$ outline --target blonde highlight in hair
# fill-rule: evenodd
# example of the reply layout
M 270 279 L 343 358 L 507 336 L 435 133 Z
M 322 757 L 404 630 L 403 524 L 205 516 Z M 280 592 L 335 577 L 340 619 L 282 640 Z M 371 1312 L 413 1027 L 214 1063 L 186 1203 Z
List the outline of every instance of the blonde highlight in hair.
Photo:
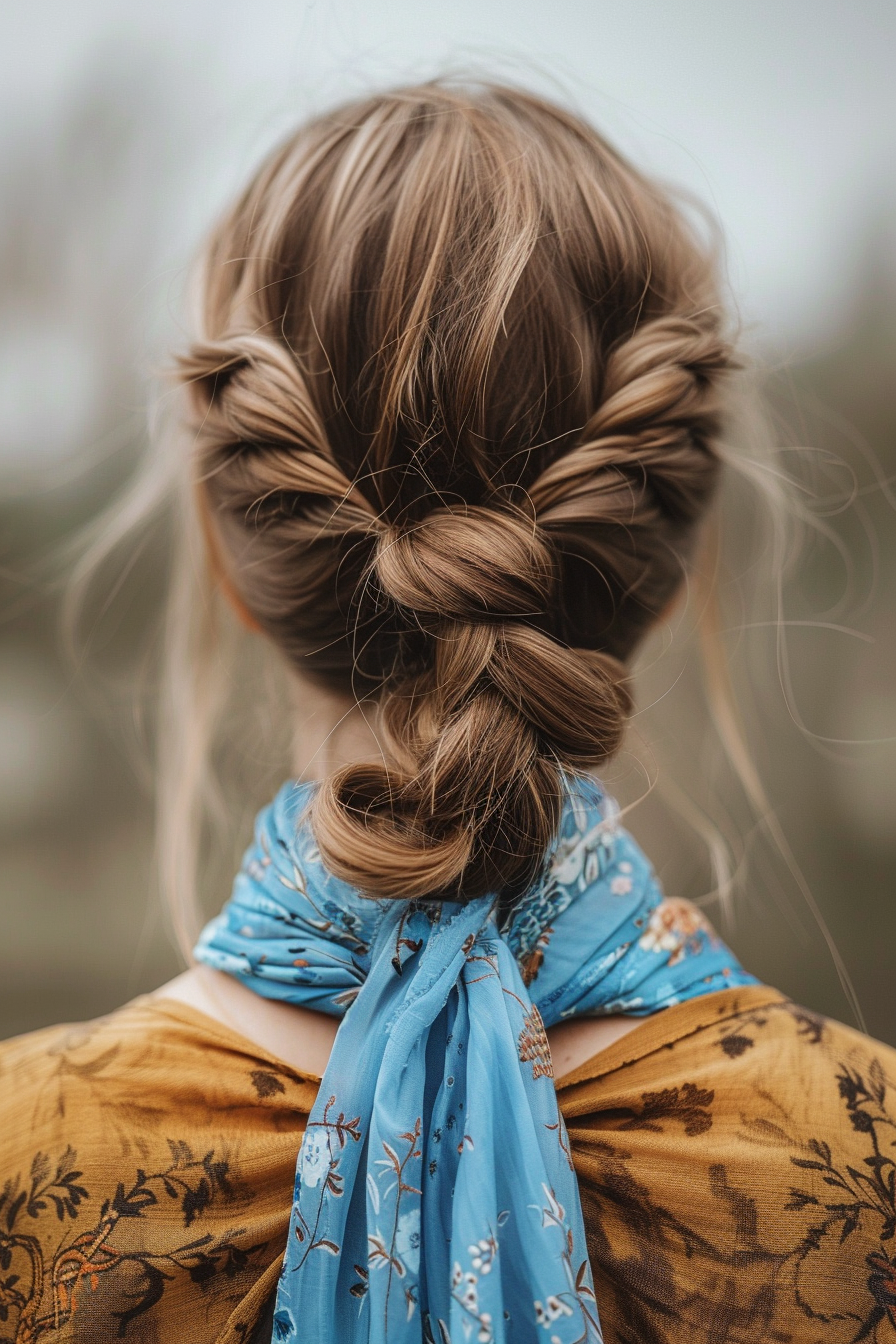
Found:
M 381 898 L 512 895 L 534 876 L 557 829 L 565 775 L 601 767 L 620 746 L 631 704 L 627 668 L 635 649 L 677 589 L 718 479 L 717 437 L 731 355 L 710 258 L 674 205 L 578 118 L 531 95 L 498 86 L 461 87 L 437 82 L 353 103 L 304 126 L 274 153 L 214 233 L 204 261 L 201 330 L 178 364 L 189 391 L 193 482 L 222 567 L 247 616 L 303 674 L 375 705 L 383 759 L 344 767 L 322 783 L 311 816 L 322 855 L 336 874 Z

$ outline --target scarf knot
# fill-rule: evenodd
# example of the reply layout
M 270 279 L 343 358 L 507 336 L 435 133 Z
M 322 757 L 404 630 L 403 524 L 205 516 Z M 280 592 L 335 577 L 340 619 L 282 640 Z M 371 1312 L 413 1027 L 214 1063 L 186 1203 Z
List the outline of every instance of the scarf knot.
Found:
M 590 779 L 571 782 L 558 837 L 535 885 L 503 915 L 492 898 L 440 903 L 370 900 L 325 870 L 305 816 L 314 786 L 288 784 L 257 819 L 255 837 L 224 910 L 202 933 L 196 958 L 235 976 L 261 995 L 341 1016 L 342 1022 L 299 1152 L 288 1241 L 274 1318 L 274 1341 L 341 1344 L 596 1344 L 601 1335 L 576 1178 L 556 1095 L 546 1028 L 571 1015 L 645 1014 L 713 990 L 753 983 L 694 906 L 663 897 L 646 856 L 618 823 L 614 808 Z

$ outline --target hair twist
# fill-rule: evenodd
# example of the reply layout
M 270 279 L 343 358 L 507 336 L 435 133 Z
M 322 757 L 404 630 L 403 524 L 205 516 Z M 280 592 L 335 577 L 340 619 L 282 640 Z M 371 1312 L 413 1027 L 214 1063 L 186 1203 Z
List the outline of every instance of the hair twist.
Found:
M 316 836 L 331 870 L 373 895 L 396 897 L 511 893 L 532 876 L 556 833 L 565 773 L 598 767 L 619 747 L 629 708 L 625 663 L 679 585 L 719 472 L 718 433 L 724 375 L 732 365 L 711 259 L 670 200 L 575 116 L 515 89 L 429 84 L 367 99 L 310 122 L 273 154 L 211 239 L 205 270 L 204 337 L 180 363 L 193 406 L 195 481 L 231 582 L 253 617 L 300 672 L 377 701 L 384 761 L 348 766 L 324 782 L 313 805 Z
M 215 341 L 196 342 L 179 361 L 179 373 L 191 390 L 196 437 L 193 469 L 212 530 L 228 560 L 228 578 L 257 622 L 303 671 L 338 681 L 342 690 L 351 689 L 352 671 L 367 672 L 377 686 L 392 661 L 392 645 L 371 602 L 357 608 L 375 540 L 385 526 L 356 483 L 348 478 L 333 456 L 319 408 L 297 362 L 281 343 L 263 335 L 237 333 Z M 367 643 L 373 657 L 355 668 L 358 638 Z M 351 629 L 346 617 L 351 611 L 356 615 Z
M 507 511 L 465 506 L 461 509 L 438 509 L 406 530 L 389 529 L 380 536 L 374 560 L 375 574 L 384 593 L 398 605 L 421 615 L 466 620 L 532 617 L 544 614 L 556 577 L 551 549 L 529 519 L 515 517 Z
M 380 853 L 388 852 L 373 890 L 389 896 L 476 895 L 513 888 L 533 877 L 559 816 L 563 771 L 601 765 L 619 746 L 629 705 L 622 667 L 608 655 L 566 648 L 530 622 L 547 620 L 557 573 L 550 546 L 530 521 L 504 511 L 470 508 L 462 511 L 439 509 L 404 533 L 393 529 L 379 537 L 372 564 L 381 591 L 430 634 L 433 654 L 425 671 L 383 689 L 382 720 L 391 750 L 388 766 L 348 766 L 326 783 L 314 802 L 315 828 L 323 856 L 340 876 L 364 887 L 367 848 L 373 837 Z
M 266 501 L 286 496 L 326 499 L 333 507 L 331 523 L 370 529 L 376 522 L 376 515 L 355 484 L 350 482 L 334 461 L 326 433 L 296 361 L 280 343 L 256 334 L 241 334 L 222 340 L 195 343 L 179 361 L 179 374 L 191 387 L 194 403 L 201 416 L 199 471 L 210 479 L 234 467 L 243 481 L 235 496 L 225 489 L 230 509 L 263 507 Z
M 602 399 L 580 433 L 579 441 L 569 452 L 554 459 L 528 489 L 540 525 L 549 527 L 583 517 L 602 522 L 637 522 L 637 506 L 689 520 L 699 513 L 717 477 L 719 463 L 712 441 L 718 430 L 721 405 L 719 377 L 731 364 L 730 350 L 718 332 L 697 317 L 673 315 L 646 322 L 610 354 L 607 362 Z

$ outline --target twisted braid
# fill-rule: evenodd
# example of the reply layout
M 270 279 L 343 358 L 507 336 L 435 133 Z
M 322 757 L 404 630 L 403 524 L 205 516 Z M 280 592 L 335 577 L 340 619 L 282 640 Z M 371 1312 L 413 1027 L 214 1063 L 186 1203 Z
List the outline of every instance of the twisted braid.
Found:
M 528 490 L 543 525 L 568 521 L 579 513 L 609 522 L 624 497 L 643 499 L 654 517 L 664 512 L 690 521 L 699 514 L 717 475 L 718 461 L 711 444 L 718 427 L 721 400 L 718 376 L 731 367 L 731 352 L 716 330 L 696 318 L 673 314 L 644 324 L 608 357 L 603 399 L 586 424 L 575 447 L 547 467 Z
M 465 96 L 427 85 L 323 119 L 274 158 L 212 242 L 207 338 L 195 343 L 179 365 L 192 398 L 196 480 L 236 588 L 252 616 L 299 670 L 376 699 L 385 760 L 347 766 L 322 783 L 312 821 L 322 853 L 331 870 L 375 896 L 409 897 L 513 891 L 532 878 L 557 828 L 564 773 L 600 767 L 619 747 L 631 705 L 625 661 L 674 590 L 716 481 L 723 378 L 732 361 L 706 261 L 669 203 L 574 118 L 524 95 L 498 89 Z
M 324 858 L 345 880 L 369 885 L 369 876 L 355 859 L 374 835 L 380 862 L 376 891 L 387 896 L 419 896 L 457 890 L 470 897 L 518 885 L 531 877 L 559 820 L 562 771 L 600 765 L 618 747 L 629 702 L 621 665 L 608 655 L 566 648 L 528 622 L 546 617 L 556 588 L 556 568 L 550 546 L 533 525 L 502 511 L 473 508 L 460 512 L 438 510 L 410 531 L 380 536 L 372 567 L 383 595 L 427 631 L 433 648 L 431 666 L 385 690 L 382 721 L 394 766 L 347 766 L 326 782 L 315 803 L 315 825 Z

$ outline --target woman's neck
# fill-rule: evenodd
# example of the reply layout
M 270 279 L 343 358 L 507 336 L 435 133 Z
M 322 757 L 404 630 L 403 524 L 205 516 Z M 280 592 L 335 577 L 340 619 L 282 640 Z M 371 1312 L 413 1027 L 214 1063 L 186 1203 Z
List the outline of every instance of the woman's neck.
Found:
M 252 1043 L 306 1074 L 323 1075 L 339 1021 L 316 1011 L 264 999 L 232 977 L 204 966 L 195 966 L 155 992 L 155 998 L 178 1000 L 240 1034 Z M 293 685 L 294 724 L 293 768 L 297 779 L 318 781 L 350 762 L 382 758 L 383 751 L 376 735 L 376 703 L 360 704 L 348 696 L 336 694 L 303 677 L 296 676 Z M 613 1016 L 605 1019 L 581 1019 L 557 1025 L 548 1032 L 557 1076 L 573 1068 L 637 1026 L 638 1019 Z
M 293 679 L 294 736 L 293 743 L 293 767 L 296 777 L 302 780 L 321 780 L 345 765 L 365 760 L 382 759 L 383 750 L 375 731 L 377 706 L 372 700 L 362 704 L 351 697 L 325 688 L 298 673 Z

